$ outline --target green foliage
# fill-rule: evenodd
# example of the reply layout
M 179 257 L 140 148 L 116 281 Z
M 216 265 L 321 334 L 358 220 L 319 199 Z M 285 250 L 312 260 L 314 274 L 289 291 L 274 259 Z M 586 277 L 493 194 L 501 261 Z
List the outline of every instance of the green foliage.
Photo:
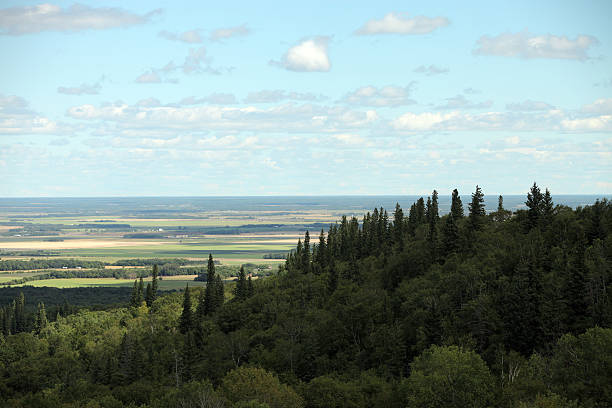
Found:
M 492 391 L 493 379 L 484 361 L 474 351 L 468 351 L 456 346 L 440 347 L 434 345 L 415 359 L 411 366 L 412 370 L 406 385 L 408 396 L 408 406 L 415 407 L 488 407 L 492 403 L 494 395 Z

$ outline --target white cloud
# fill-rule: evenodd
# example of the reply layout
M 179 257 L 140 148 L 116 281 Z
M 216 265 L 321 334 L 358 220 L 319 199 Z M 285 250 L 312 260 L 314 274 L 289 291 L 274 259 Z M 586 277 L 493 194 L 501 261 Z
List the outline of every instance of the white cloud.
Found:
M 148 22 L 156 14 L 160 13 L 160 10 L 155 10 L 141 16 L 119 8 L 110 8 L 106 7 L 96 8 L 84 5 L 76 4 L 64 9 L 59 6 L 51 4 L 40 4 L 40 5 L 0 9 L 0 34 L 11 35 L 21 35 L 31 33 L 37 33 L 45 31 L 53 31 L 70 32 L 86 30 L 97 30 L 129 26 Z
M 195 30 L 189 30 L 179 34 L 171 32 L 165 31 L 158 32 L 160 36 L 171 41 L 178 41 L 193 44 L 198 43 L 202 43 L 202 39 L 199 33 L 199 31 L 194 29 Z
M 218 105 L 226 105 L 239 103 L 236 98 L 233 94 L 225 93 L 214 93 L 207 96 L 197 98 L 199 97 L 192 96 L 184 98 L 178 103 L 179 106 L 188 105 L 194 105 L 206 103 Z
M 590 104 L 586 105 L 582 107 L 581 111 L 586 113 L 603 114 L 612 114 L 612 98 L 601 98 Z
M 36 112 L 29 109 L 27 101 L 20 97 L 13 95 L 5 96 L 0 93 L 0 134 L 49 134 L 68 133 L 73 131 L 70 127 L 40 115 Z
M 70 118 L 95 122 L 94 128 L 99 129 L 100 135 L 108 134 L 139 135 L 152 133 L 159 134 L 166 132 L 173 134 L 177 129 L 192 132 L 204 132 L 213 130 L 237 132 L 248 131 L 291 132 L 310 133 L 319 132 L 342 133 L 355 129 L 370 128 L 379 118 L 374 110 L 358 111 L 340 107 L 330 107 L 307 104 L 302 105 L 284 104 L 263 109 L 250 106 L 246 107 L 200 106 L 192 107 L 164 106 L 151 107 L 118 103 L 96 107 L 90 104 L 71 107 L 67 113 Z
M 418 73 L 422 73 L 428 76 L 436 75 L 439 74 L 448 73 L 449 69 L 444 67 L 440 67 L 433 65 L 426 66 L 422 65 L 413 70 L 413 72 Z
M 354 134 L 345 133 L 341 134 L 336 134 L 331 136 L 336 140 L 349 145 L 364 145 L 366 141 L 365 140 L 364 138 L 357 134 Z
M 330 70 L 331 64 L 328 55 L 328 44 L 331 38 L 323 36 L 305 40 L 290 48 L 282 58 L 280 62 L 270 61 L 274 65 L 279 65 L 291 71 L 308 72 L 326 72 Z
M 417 103 L 415 101 L 409 98 L 414 82 L 405 87 L 391 86 L 386 86 L 381 88 L 377 88 L 373 86 L 368 86 L 362 87 L 344 96 L 342 102 L 358 106 L 367 106 L 386 107 L 408 105 Z
M 433 113 L 427 112 L 419 114 L 408 112 L 399 117 L 392 122 L 392 126 L 397 130 L 420 131 L 430 130 L 443 123 L 455 119 L 460 115 L 456 112 L 444 114 L 440 113 Z
M 88 84 L 84 83 L 79 86 L 73 87 L 58 87 L 57 92 L 62 94 L 73 95 L 94 95 L 99 94 L 101 88 L 101 84 L 102 83 L 98 82 L 93 84 Z
M 389 13 L 379 20 L 372 19 L 366 22 L 364 26 L 357 30 L 356 34 L 364 35 L 379 34 L 426 34 L 432 32 L 438 28 L 446 26 L 450 23 L 448 19 L 444 17 L 437 17 L 431 18 L 424 16 L 416 16 L 411 18 L 405 13 Z
M 238 26 L 225 28 L 221 28 L 213 30 L 210 35 L 210 41 L 218 41 L 235 37 L 242 36 L 246 36 L 250 34 L 251 30 L 245 24 Z
M 152 70 L 144 73 L 138 76 L 135 80 L 136 83 L 161 83 L 162 81 L 161 76 L 160 78 L 159 74 Z
M 322 95 L 318 95 L 311 93 L 290 92 L 282 90 L 263 90 L 249 93 L 243 102 L 252 104 L 261 103 L 273 103 L 285 100 L 304 101 L 319 101 L 327 99 Z
M 570 131 L 612 131 L 612 115 L 603 115 L 601 116 L 588 118 L 576 119 L 565 119 L 561 121 L 561 124 L 564 129 Z
M 541 101 L 525 100 L 526 101 L 515 103 L 510 103 L 506 105 L 506 109 L 512 111 L 544 111 L 548 110 L 555 109 L 552 105 Z
M 436 109 L 445 110 L 468 109 L 483 109 L 491 107 L 494 103 L 490 100 L 479 102 L 473 102 L 468 100 L 462 95 L 458 95 L 446 99 L 446 103 L 443 105 L 436 106 Z
M 587 52 L 592 45 L 598 44 L 598 40 L 595 37 L 587 35 L 578 35 L 573 41 L 565 36 L 557 36 L 548 34 L 544 35 L 534 35 L 525 30 L 518 33 L 505 33 L 494 37 L 486 36 L 482 36 L 477 43 L 477 48 L 474 53 L 480 55 L 487 55 L 513 57 L 519 57 L 525 59 L 540 58 L 585 60 L 589 58 Z

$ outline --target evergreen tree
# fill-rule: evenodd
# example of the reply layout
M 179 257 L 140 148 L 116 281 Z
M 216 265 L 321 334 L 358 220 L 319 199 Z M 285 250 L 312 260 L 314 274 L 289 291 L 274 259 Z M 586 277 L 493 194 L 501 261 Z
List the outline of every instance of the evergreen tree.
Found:
M 528 208 L 527 213 L 527 229 L 530 230 L 538 225 L 542 212 L 543 196 L 539 188 L 535 182 L 534 183 L 527 196 L 527 200 L 525 203 Z
M 417 224 L 422 224 L 426 222 L 425 213 L 425 202 L 422 196 L 417 200 L 416 205 L 416 218 Z
M 138 295 L 138 306 L 140 306 L 144 300 L 145 293 L 144 290 L 144 285 L 143 278 L 142 275 L 139 279 L 137 297 Z
M 215 303 L 215 310 L 219 308 L 219 307 L 223 305 L 225 298 L 224 289 L 224 285 L 220 275 L 217 274 L 215 278 L 214 291 L 215 291 L 214 295 Z
M 205 291 L 205 303 L 204 312 L 207 316 L 212 313 L 216 310 L 216 305 L 215 298 L 216 294 L 215 287 L 216 278 L 214 260 L 213 262 L 212 254 L 209 254 L 209 257 L 207 267 L 207 283 Z
M 152 299 L 151 303 L 152 303 L 156 300 L 157 296 L 158 288 L 158 267 L 156 263 L 154 266 L 153 264 L 152 274 L 151 291 L 152 295 Z
M 484 201 L 484 195 L 481 190 L 477 184 L 475 192 L 472 195 L 472 199 L 469 205 L 469 224 L 472 230 L 477 230 L 481 229 L 486 214 L 485 210 Z
M 310 246 L 310 240 L 309 231 L 307 230 L 305 234 L 305 237 L 303 247 L 302 257 L 301 261 L 302 271 L 307 274 L 310 270 L 310 259 L 311 255 Z
M 455 252 L 459 249 L 459 231 L 452 213 L 450 213 L 446 219 L 444 226 L 443 233 L 442 248 L 444 255 L 448 255 Z
M 146 289 L 145 292 L 145 301 L 148 307 L 150 307 L 152 304 L 153 300 L 153 296 L 152 287 L 151 283 L 147 283 Z
M 26 320 L 25 309 L 25 297 L 23 293 L 24 292 L 20 292 L 15 302 L 14 315 L 15 325 L 15 329 L 14 333 L 18 333 L 23 332 L 27 330 L 26 324 L 27 324 Z
M 37 309 L 36 320 L 35 325 L 36 323 L 36 330 L 38 334 L 39 332 L 47 326 L 48 322 L 44 304 L 42 302 L 38 304 Z
M 205 294 L 203 289 L 199 293 L 197 306 L 196 307 L 196 312 L 195 319 L 198 324 L 197 327 L 199 327 L 199 322 L 200 324 L 203 320 L 206 314 L 205 307 L 206 309 Z
M 322 270 L 325 268 L 327 263 L 327 249 L 325 235 L 323 228 L 321 231 L 319 238 L 319 242 L 317 250 L 317 255 L 316 260 Z
M 247 281 L 247 297 L 252 297 L 254 293 L 254 289 L 251 277 L 251 275 L 249 275 Z
M 136 279 L 134 282 L 132 291 L 130 299 L 130 307 L 138 307 L 140 304 L 138 298 L 138 283 Z
M 339 276 L 338 277 L 338 272 L 335 266 L 335 262 L 333 261 L 329 264 L 328 279 L 327 285 L 329 293 L 333 293 L 337 289 Z
M 236 285 L 234 289 L 234 294 L 237 300 L 243 300 L 247 298 L 247 286 L 246 277 L 244 269 L 244 266 L 241 266 L 238 279 Z
M 432 215 L 434 222 L 437 222 L 439 218 L 439 209 L 438 196 L 438 192 L 434 189 L 432 193 L 431 200 L 431 207 Z
M 182 313 L 180 317 L 179 328 L 180 332 L 184 334 L 191 330 L 193 327 L 193 321 L 191 300 L 189 288 L 187 283 L 184 294 L 183 304 L 183 308 Z
M 554 206 L 550 192 L 548 188 L 546 188 L 545 193 L 542 200 L 542 221 L 544 226 L 548 226 L 552 221 L 553 216 Z
M 451 215 L 452 213 L 454 219 L 457 220 L 461 219 L 464 215 L 464 211 L 462 202 L 457 189 L 454 189 L 452 193 L 451 210 Z
M 404 221 L 404 217 L 402 208 L 400 206 L 397 202 L 394 213 L 393 230 L 393 238 L 395 243 L 400 249 L 403 248 Z

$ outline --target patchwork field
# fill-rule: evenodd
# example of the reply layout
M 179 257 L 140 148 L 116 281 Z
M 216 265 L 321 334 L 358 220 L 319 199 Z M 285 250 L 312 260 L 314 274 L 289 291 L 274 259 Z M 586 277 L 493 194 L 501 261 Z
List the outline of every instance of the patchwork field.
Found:
M 117 200 L 120 204 L 93 199 L 69 199 L 29 202 L 25 199 L 10 206 L 0 207 L 0 260 L 73 259 L 85 261 L 99 261 L 105 263 L 104 269 L 122 271 L 124 267 L 113 263 L 122 260 L 137 260 L 158 259 L 161 264 L 164 260 L 183 259 L 195 267 L 204 267 L 210 253 L 221 266 L 237 268 L 242 264 L 259 265 L 260 270 L 284 262 L 284 258 L 308 229 L 316 241 L 320 230 L 336 220 L 343 214 L 362 214 L 363 210 L 328 208 L 296 203 L 284 205 L 265 203 L 254 205 L 242 199 L 228 199 L 228 208 L 223 208 L 224 202 L 209 200 L 195 208 L 191 201 L 177 204 L 170 199 L 162 199 L 162 204 L 149 202 L 156 200 L 142 199 Z M 45 269 L 30 272 L 14 271 L 10 273 L 0 272 L 0 286 L 18 278 L 29 278 L 17 285 L 46 286 L 62 288 L 90 286 L 132 286 L 133 279 L 77 277 L 35 280 L 37 275 L 45 273 Z M 183 289 L 187 282 L 195 286 L 203 284 L 192 280 L 195 276 L 165 276 L 160 290 Z M 147 272 L 152 266 L 136 262 L 130 265 L 132 277 L 138 268 Z

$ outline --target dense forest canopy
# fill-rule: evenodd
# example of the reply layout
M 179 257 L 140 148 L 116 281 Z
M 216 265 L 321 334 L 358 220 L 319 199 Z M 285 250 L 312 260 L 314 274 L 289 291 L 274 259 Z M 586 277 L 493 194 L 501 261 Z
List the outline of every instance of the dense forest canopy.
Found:
M 308 231 L 275 276 L 253 282 L 242 269 L 237 283 L 223 286 L 211 256 L 207 265 L 207 287 L 161 296 L 136 285 L 129 306 L 105 311 L 83 311 L 48 322 L 43 304 L 31 328 L 24 322 L 21 296 L 4 311 L 5 335 L 0 335 L 0 393 L 7 407 L 488 407 L 607 407 L 612 405 L 612 313 L 610 281 L 612 277 L 612 204 L 605 199 L 575 210 L 554 204 L 549 190 L 542 191 L 534 182 L 526 198 L 527 210 L 507 211 L 500 196 L 497 211 L 485 213 L 482 192 L 478 185 L 464 206 L 458 190 L 453 192 L 450 214 L 439 216 L 437 191 L 404 210 L 398 205 L 391 213 L 380 207 L 360 219 L 344 217 L 312 238 Z

